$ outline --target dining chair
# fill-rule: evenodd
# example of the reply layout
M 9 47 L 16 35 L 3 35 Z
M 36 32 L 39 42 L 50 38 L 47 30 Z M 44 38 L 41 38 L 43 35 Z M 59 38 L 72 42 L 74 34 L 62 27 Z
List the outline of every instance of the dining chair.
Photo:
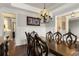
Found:
M 0 45 L 0 56 L 8 56 L 8 41 L 6 41 L 4 42 Z
M 27 55 L 30 56 L 40 56 L 44 55 L 47 56 L 48 54 L 48 48 L 45 42 L 43 41 L 42 40 L 37 33 L 35 34 L 34 34 L 34 36 L 30 35 L 34 33 L 28 33 L 25 32 L 27 39 L 28 43 L 27 41 Z
M 73 47 L 76 47 L 77 43 L 76 45 L 77 40 L 77 36 L 74 34 L 70 32 L 67 33 L 62 35 L 64 36 L 62 37 L 67 37 L 63 40 L 66 40 L 66 44 L 70 49 L 73 45 Z
M 27 41 L 27 54 L 29 57 L 32 53 L 31 54 L 32 45 L 32 41 L 33 41 L 31 37 L 31 34 L 26 32 L 25 33 Z
M 58 44 L 62 43 L 62 39 L 61 41 L 62 37 L 62 34 L 59 32 L 55 32 L 53 35 L 54 39 L 57 43 Z
M 37 48 L 38 54 L 38 55 L 43 56 L 43 55 L 46 56 L 48 55 L 48 48 L 46 42 L 44 42 L 36 33 L 35 37 L 36 41 L 36 47 L 39 47 Z
M 46 33 L 46 41 L 47 39 L 50 43 L 53 39 L 54 41 L 54 39 L 53 35 L 51 31 L 50 31 Z
M 0 56 L 4 56 L 4 44 L 3 42 L 0 46 Z
M 32 37 L 36 36 L 34 35 L 38 33 L 34 31 L 33 31 L 30 33 Z

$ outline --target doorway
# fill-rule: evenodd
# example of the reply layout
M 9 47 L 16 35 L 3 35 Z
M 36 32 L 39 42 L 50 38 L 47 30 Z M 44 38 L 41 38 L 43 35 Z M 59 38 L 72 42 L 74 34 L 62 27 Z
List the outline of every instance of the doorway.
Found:
M 4 40 L 8 39 L 7 38 L 8 36 L 10 40 L 14 40 L 15 42 L 15 35 L 16 23 L 16 18 L 11 14 L 10 13 L 8 17 L 6 13 L 4 16 L 3 14 L 4 18 L 3 16 L 4 22 Z
M 10 36 L 9 37 L 9 38 L 15 40 L 15 26 L 16 22 L 15 24 L 15 19 L 11 18 L 4 18 L 4 37 Z

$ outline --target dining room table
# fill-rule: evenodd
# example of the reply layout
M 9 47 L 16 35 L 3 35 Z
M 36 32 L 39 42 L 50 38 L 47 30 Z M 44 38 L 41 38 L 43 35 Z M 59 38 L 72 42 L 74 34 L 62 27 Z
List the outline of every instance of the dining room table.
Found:
M 48 49 L 49 47 L 50 52 L 56 55 L 57 56 L 79 56 L 79 47 L 78 49 L 79 45 L 78 47 L 73 47 L 73 46 L 70 48 L 66 45 L 63 43 L 58 44 L 54 41 L 51 42 L 47 41 Z
M 51 43 L 48 39 L 47 41 L 46 38 L 41 36 L 41 39 L 46 42 L 47 46 L 48 46 L 48 50 L 53 54 L 57 56 L 79 56 L 79 49 L 74 47 L 69 48 L 68 46 L 62 43 L 58 44 L 53 40 L 51 40 Z

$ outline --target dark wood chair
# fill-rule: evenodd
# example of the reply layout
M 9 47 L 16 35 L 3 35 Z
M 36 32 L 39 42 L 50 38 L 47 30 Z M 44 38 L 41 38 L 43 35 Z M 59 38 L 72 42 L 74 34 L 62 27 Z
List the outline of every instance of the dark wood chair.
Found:
M 33 34 L 37 32 L 33 31 L 32 30 L 31 35 L 33 32 Z
M 47 56 L 48 54 L 48 48 L 46 42 L 44 42 L 36 33 L 35 37 L 36 41 L 36 46 L 37 50 L 35 50 L 39 53 L 36 53 L 40 56 L 44 55 Z M 38 47 L 38 48 L 37 49 L 37 47 Z
M 0 56 L 8 56 L 8 40 L 5 40 L 0 46 Z M 8 39 L 10 37 L 8 36 L 5 38 Z
M 55 32 L 53 35 L 54 39 L 57 43 L 58 44 L 62 43 L 62 39 L 61 41 L 62 37 L 62 34 L 59 32 Z
M 27 54 L 29 57 L 32 53 L 31 52 L 32 46 L 33 48 L 32 42 L 33 40 L 30 33 L 27 33 L 25 32 L 27 40 Z
M 5 49 L 4 47 L 4 52 L 5 56 L 8 56 L 8 43 L 10 42 L 6 41 L 5 41 L 4 45 Z
M 27 34 L 25 31 L 25 33 L 27 37 L 27 42 L 28 40 L 27 44 L 28 42 L 27 47 L 27 55 L 30 56 L 42 56 L 45 52 L 45 55 L 48 55 L 48 49 L 46 43 L 43 41 L 41 39 L 38 35 L 39 34 L 36 34 L 33 36 L 32 37 L 30 33 Z
M 33 31 L 30 33 L 32 37 L 36 36 L 34 35 L 38 33 L 34 31 Z
M 8 56 L 8 41 L 6 41 L 4 42 L 0 45 L 0 56 Z
M 73 45 L 73 47 L 76 47 L 77 37 L 77 36 L 70 32 L 69 32 L 65 34 L 63 34 L 63 37 L 67 36 L 66 37 L 64 40 L 66 39 L 66 44 L 70 49 Z M 74 38 L 73 39 L 73 37 L 74 37 Z
M 8 56 L 8 52 L 9 48 L 8 50 L 9 44 L 9 39 L 8 41 L 9 37 L 8 35 L 6 38 L 7 39 L 4 44 L 5 48 L 5 55 Z
M 0 46 L 0 56 L 4 56 L 4 44 L 3 42 Z
M 41 45 L 38 40 L 36 35 L 39 35 L 37 34 L 36 33 L 34 37 L 30 35 L 30 37 L 32 40 L 30 52 L 31 57 L 32 56 L 41 56 L 42 54 L 42 49 Z
M 47 39 L 50 43 L 53 39 L 54 41 L 54 39 L 53 35 L 51 31 L 50 31 L 46 33 L 46 41 Z
M 34 36 L 35 38 L 35 36 L 30 35 L 35 33 L 36 32 L 27 33 L 25 32 L 27 39 L 27 55 L 30 56 L 36 56 L 37 55 L 36 52 L 36 44 Z

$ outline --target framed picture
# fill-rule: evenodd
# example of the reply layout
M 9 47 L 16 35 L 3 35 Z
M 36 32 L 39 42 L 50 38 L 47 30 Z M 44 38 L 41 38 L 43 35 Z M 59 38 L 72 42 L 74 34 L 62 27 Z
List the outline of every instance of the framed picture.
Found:
M 27 25 L 38 26 L 40 26 L 40 18 L 38 18 L 27 16 Z

